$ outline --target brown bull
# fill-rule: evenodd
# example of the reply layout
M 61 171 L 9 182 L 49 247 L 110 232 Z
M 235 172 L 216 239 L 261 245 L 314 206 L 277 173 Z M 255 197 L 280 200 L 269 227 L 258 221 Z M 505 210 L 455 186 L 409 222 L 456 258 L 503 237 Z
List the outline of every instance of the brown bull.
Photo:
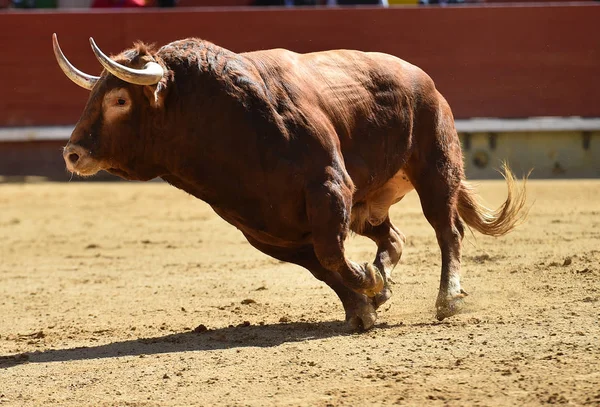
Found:
M 342 301 L 348 323 L 354 328 L 371 329 L 376 319 L 376 309 L 390 297 L 389 276 L 401 257 L 405 237 L 390 221 L 388 209 L 415 188 L 420 198 L 424 215 L 435 230 L 442 256 L 441 279 L 436 305 L 438 320 L 458 313 L 465 294 L 460 283 L 461 242 L 464 234 L 463 222 L 485 235 L 499 236 L 511 231 L 524 216 L 525 190 L 517 190 L 510 169 L 504 168 L 509 197 L 495 212 L 480 205 L 465 178 L 461 149 L 450 107 L 424 71 L 391 55 L 344 50 L 299 54 L 281 49 L 237 54 L 199 38 L 172 42 L 156 51 L 140 43 L 111 59 L 102 53 L 91 38 L 92 49 L 105 70 L 99 78 L 77 70 L 66 60 L 53 36 L 55 55 L 63 71 L 76 83 L 92 91 L 88 103 L 65 148 L 64 157 L 68 170 L 87 177 L 103 170 L 130 180 L 148 180 L 158 177 L 210 204 L 216 213 L 243 232 L 249 243 L 267 255 L 302 266 L 332 288 Z M 373 263 L 357 264 L 346 257 L 343 245 L 350 230 L 374 240 L 379 250 Z

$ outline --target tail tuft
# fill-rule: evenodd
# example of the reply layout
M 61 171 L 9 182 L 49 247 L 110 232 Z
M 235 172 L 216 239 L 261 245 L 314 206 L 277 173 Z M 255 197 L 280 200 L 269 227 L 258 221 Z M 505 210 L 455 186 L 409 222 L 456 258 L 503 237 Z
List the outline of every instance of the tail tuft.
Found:
M 462 179 L 458 200 L 458 211 L 460 216 L 465 222 L 469 226 L 483 234 L 496 237 L 505 235 L 521 224 L 526 220 L 528 213 L 528 208 L 525 208 L 526 200 L 526 176 L 523 181 L 523 185 L 520 189 L 516 183 L 514 175 L 506 163 L 503 163 L 501 173 L 506 181 L 508 189 L 508 195 L 506 200 L 498 209 L 494 210 L 486 207 L 477 200 L 477 195 L 472 186 L 466 181 Z

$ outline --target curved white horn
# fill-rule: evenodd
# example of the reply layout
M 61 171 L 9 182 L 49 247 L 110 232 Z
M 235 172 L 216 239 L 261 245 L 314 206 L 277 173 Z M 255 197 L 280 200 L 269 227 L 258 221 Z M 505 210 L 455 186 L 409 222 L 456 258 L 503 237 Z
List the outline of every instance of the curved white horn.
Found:
M 163 76 L 164 72 L 163 68 L 157 62 L 149 62 L 141 69 L 130 68 L 122 65 L 112 60 L 99 49 L 92 38 L 90 36 L 90 43 L 94 53 L 102 66 L 112 74 L 122 80 L 133 84 L 142 85 L 153 85 L 159 82 Z
M 88 75 L 74 67 L 66 58 L 63 53 L 60 47 L 58 41 L 57 36 L 54 32 L 52 38 L 53 40 L 53 48 L 56 59 L 60 67 L 67 77 L 75 83 L 80 86 L 88 90 L 92 89 L 100 77 Z

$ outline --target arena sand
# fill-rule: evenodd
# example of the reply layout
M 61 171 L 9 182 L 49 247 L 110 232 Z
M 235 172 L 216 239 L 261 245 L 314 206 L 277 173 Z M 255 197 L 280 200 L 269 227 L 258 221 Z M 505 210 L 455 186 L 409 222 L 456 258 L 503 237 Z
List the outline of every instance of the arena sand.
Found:
M 464 313 L 439 323 L 434 319 L 434 306 L 440 274 L 440 256 L 432 228 L 425 222 L 415 192 L 393 208 L 392 218 L 408 238 L 401 265 L 395 271 L 394 297 L 380 309 L 377 328 L 361 334 L 346 331 L 341 304 L 333 292 L 301 268 L 274 260 L 249 247 L 238 230 L 218 218 L 207 205 L 163 183 L 0 184 L 0 406 L 148 406 L 229 405 L 233 406 L 484 405 L 538 405 L 543 404 L 600 405 L 600 181 L 531 181 L 528 185 L 531 210 L 528 222 L 510 235 L 496 239 L 468 234 L 463 245 L 463 287 L 470 293 Z M 359 261 L 371 259 L 376 249 L 370 241 L 354 236 L 349 243 L 350 258 Z M 501 181 L 479 182 L 481 196 L 492 205 L 500 204 L 506 193 Z

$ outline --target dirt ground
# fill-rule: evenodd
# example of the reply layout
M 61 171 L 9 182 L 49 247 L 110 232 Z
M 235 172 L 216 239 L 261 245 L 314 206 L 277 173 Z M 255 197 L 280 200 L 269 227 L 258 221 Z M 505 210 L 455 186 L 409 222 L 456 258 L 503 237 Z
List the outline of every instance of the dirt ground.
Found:
M 273 260 L 250 247 L 237 230 L 217 217 L 207 205 L 163 183 L 33 183 L 0 185 L 0 405 L 120 406 L 223 405 L 248 406 L 469 405 L 600 405 L 600 180 L 588 181 L 532 181 L 528 184 L 531 208 L 528 222 L 509 236 L 493 239 L 476 234 L 465 237 L 463 260 L 463 287 L 470 293 L 464 313 L 439 323 L 433 318 L 440 269 L 440 257 L 432 228 L 426 223 L 414 191 L 394 208 L 392 218 L 408 238 L 401 265 L 395 271 L 394 297 L 380 309 L 377 327 L 366 333 L 349 333 L 343 322 L 344 312 L 334 292 L 301 268 Z M 354 236 L 349 243 L 350 258 L 361 262 L 373 257 L 376 248 L 370 241 Z M 504 199 L 505 189 L 501 181 L 479 182 L 481 196 L 494 206 Z

